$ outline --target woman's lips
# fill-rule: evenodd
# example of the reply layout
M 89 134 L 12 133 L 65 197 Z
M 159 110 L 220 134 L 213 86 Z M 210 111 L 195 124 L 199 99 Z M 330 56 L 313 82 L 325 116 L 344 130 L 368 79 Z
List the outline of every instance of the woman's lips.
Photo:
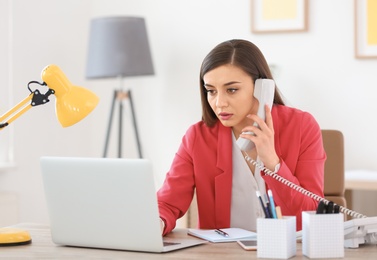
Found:
M 232 116 L 232 114 L 223 112 L 218 114 L 220 115 L 219 116 L 221 120 L 229 120 Z

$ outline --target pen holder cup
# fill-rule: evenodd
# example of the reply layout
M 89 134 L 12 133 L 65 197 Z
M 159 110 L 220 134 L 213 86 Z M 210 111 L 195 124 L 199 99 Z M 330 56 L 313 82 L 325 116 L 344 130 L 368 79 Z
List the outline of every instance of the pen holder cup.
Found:
M 302 214 L 302 248 L 303 254 L 309 258 L 340 258 L 344 257 L 344 217 L 342 213 L 336 214 L 318 214 L 314 211 L 304 211 Z
M 257 252 L 257 258 L 263 258 L 287 259 L 296 255 L 296 216 L 285 216 L 281 219 L 263 218 L 257 218 L 257 243 L 258 247 Z

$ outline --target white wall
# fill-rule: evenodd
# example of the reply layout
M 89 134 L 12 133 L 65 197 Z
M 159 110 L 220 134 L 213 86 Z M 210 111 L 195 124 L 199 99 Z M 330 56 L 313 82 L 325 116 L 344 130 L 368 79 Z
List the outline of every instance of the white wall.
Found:
M 46 64 L 54 63 L 60 66 L 73 83 L 90 88 L 100 96 L 101 103 L 90 116 L 79 124 L 62 130 L 54 116 L 53 103 L 48 107 L 34 108 L 14 123 L 16 168 L 0 171 L 0 192 L 10 191 L 19 194 L 19 217 L 15 222 L 21 221 L 48 222 L 45 206 L 38 159 L 42 155 L 87 156 L 101 156 L 102 152 L 112 92 L 119 84 L 116 79 L 89 81 L 85 79 L 86 50 L 90 17 L 113 15 L 145 16 L 156 74 L 152 76 L 125 79 L 125 87 L 132 88 L 144 157 L 152 160 L 156 176 L 156 186 L 160 186 L 169 167 L 175 152 L 186 129 L 201 118 L 198 78 L 200 64 L 205 55 L 218 43 L 233 38 L 243 38 L 251 41 L 259 46 L 270 63 L 278 66 L 277 84 L 291 105 L 310 112 L 315 116 L 322 128 L 340 129 L 344 134 L 346 149 L 346 169 L 363 168 L 377 170 L 376 150 L 377 139 L 373 137 L 377 129 L 377 123 L 371 116 L 377 105 L 373 100 L 375 93 L 377 60 L 358 60 L 354 58 L 354 0 L 310 1 L 309 31 L 302 33 L 288 33 L 259 35 L 251 33 L 250 0 L 193 0 L 189 1 L 165 0 L 80 0 L 13 0 L 13 65 L 14 103 L 27 96 L 26 82 L 39 79 L 40 72 Z M 137 157 L 132 129 L 126 126 L 124 138 L 125 157 Z M 370 208 L 354 208 L 366 214 L 376 215 Z M 125 117 L 125 122 L 131 124 L 128 108 Z M 113 142 L 110 150 L 116 152 Z

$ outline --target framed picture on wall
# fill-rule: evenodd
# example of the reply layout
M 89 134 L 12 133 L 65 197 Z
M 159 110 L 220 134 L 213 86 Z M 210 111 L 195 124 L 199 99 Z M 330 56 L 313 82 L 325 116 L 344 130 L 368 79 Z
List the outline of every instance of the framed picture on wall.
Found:
M 251 27 L 253 33 L 266 33 L 289 32 L 302 32 L 308 30 L 308 0 L 251 0 L 251 20 L 252 24 Z
M 354 0 L 355 8 L 355 57 L 360 59 L 367 58 L 377 58 L 377 1 L 373 0 Z

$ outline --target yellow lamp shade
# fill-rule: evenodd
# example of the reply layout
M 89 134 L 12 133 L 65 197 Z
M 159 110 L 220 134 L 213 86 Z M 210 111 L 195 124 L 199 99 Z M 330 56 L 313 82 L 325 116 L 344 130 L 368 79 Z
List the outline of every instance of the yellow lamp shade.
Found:
M 58 66 L 54 65 L 47 65 L 42 72 L 42 79 L 47 85 L 50 89 L 54 90 L 56 98 L 56 114 L 58 119 L 60 123 L 63 127 L 67 127 L 72 125 L 80 121 L 84 118 L 97 106 L 99 99 L 97 95 L 90 91 L 84 88 L 77 86 L 73 86 L 71 83 Z

